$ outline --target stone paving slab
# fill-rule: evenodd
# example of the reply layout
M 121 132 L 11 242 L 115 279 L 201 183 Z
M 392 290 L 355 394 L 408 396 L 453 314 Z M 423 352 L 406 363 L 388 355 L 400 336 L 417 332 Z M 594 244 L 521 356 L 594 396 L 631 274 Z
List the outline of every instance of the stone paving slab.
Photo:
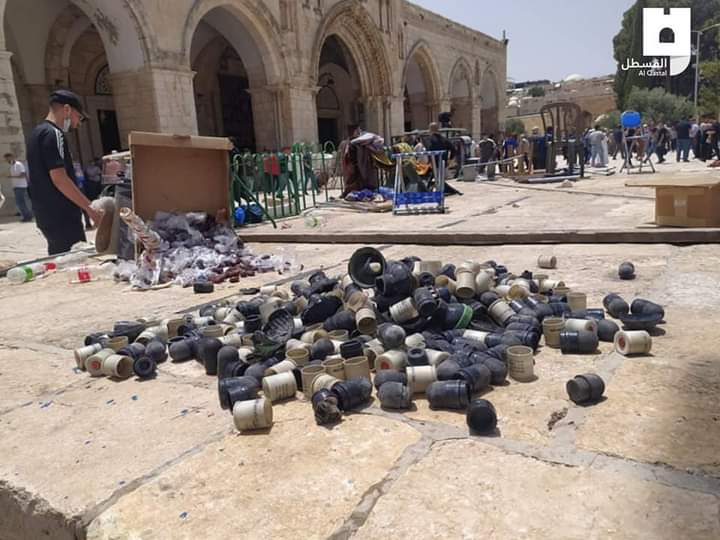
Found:
M 607 401 L 589 414 L 586 423 L 580 429 L 577 436 L 577 445 L 582 448 L 650 463 L 661 463 L 695 472 L 700 471 L 720 478 L 720 456 L 717 451 L 720 438 L 720 373 L 718 369 L 720 355 L 714 354 L 694 358 L 677 367 L 652 365 L 641 358 L 629 359 L 620 367 L 606 393 Z
M 338 428 L 328 431 L 314 425 L 309 404 L 297 400 L 276 406 L 277 425 L 267 434 L 236 436 L 229 414 L 218 407 L 214 382 L 196 362 L 162 365 L 157 381 L 116 383 L 73 373 L 72 349 L 87 331 L 108 326 L 114 319 L 172 312 L 235 292 L 238 286 L 222 288 L 208 298 L 177 288 L 145 293 L 122 293 L 122 287 L 105 281 L 81 289 L 69 300 L 61 275 L 17 288 L 0 281 L 0 320 L 11 332 L 0 337 L 0 397 L 8 399 L 9 409 L 0 402 L 0 538 L 83 538 L 88 531 L 96 538 L 223 538 L 254 526 L 260 537 L 349 537 L 383 506 L 396 481 L 408 477 L 407 466 L 420 462 L 435 440 L 468 437 L 463 414 L 428 411 L 425 399 L 417 399 L 415 411 L 399 415 L 385 414 L 376 402 L 362 414 L 348 416 Z M 716 409 L 718 357 L 712 348 L 720 315 L 720 296 L 715 285 L 720 254 L 715 246 L 628 245 L 447 247 L 380 246 L 388 259 L 410 255 L 456 261 L 496 259 L 514 270 L 535 270 L 538 253 L 556 254 L 559 268 L 548 273 L 589 294 L 589 305 L 598 307 L 607 291 L 656 299 L 666 304 L 665 335 L 656 335 L 652 357 L 626 359 L 610 353 L 604 343 L 598 356 L 564 356 L 544 348 L 537 357 L 538 381 L 528 384 L 512 383 L 487 393 L 498 409 L 501 436 L 486 441 L 518 461 L 501 461 L 504 508 L 522 505 L 506 493 L 528 491 L 553 502 L 540 483 L 523 475 L 526 462 L 562 472 L 556 484 L 571 492 L 583 483 L 565 474 L 568 467 L 593 469 L 580 478 L 601 488 L 587 496 L 590 514 L 615 531 L 592 534 L 580 527 L 577 538 L 639 537 L 620 502 L 607 501 L 625 480 L 637 511 L 681 513 L 704 520 L 705 499 L 687 514 L 683 492 L 720 494 L 716 464 L 720 438 L 711 419 Z M 608 400 L 589 408 L 571 406 L 562 390 L 569 376 L 595 368 L 608 381 Z M 307 270 L 324 267 L 331 273 L 343 272 L 355 246 L 296 246 L 294 250 Z M 304 471 L 347 496 L 324 507 L 326 493 L 312 491 L 311 505 L 304 504 Z M 614 277 L 618 263 L 629 258 L 638 266 L 638 279 L 626 283 Z M 574 501 L 556 522 L 560 533 L 571 518 L 583 523 L 585 508 Z M 541 537 L 483 520 L 482 531 L 512 531 L 496 538 Z M 455 487 L 440 483 L 434 496 L 444 504 L 455 497 Z M 247 458 L 254 468 L 240 474 L 229 464 Z M 567 414 L 549 431 L 550 416 L 567 408 Z M 397 536 L 406 530 L 403 523 L 376 536 Z M 261 276 L 254 283 L 293 279 L 274 274 Z M 289 478 L 288 491 L 271 481 L 275 474 Z M 466 462 L 456 456 L 449 460 L 454 470 L 462 470 Z M 399 514 L 403 519 L 416 513 L 409 502 Z M 455 531 L 455 517 L 446 514 L 447 531 Z M 552 516 L 552 508 L 536 507 L 534 514 Z M 270 252 L 280 246 L 252 246 L 254 250 Z M 550 519 L 535 526 L 553 532 Z M 426 489 L 412 477 L 413 493 Z M 676 411 L 688 419 L 677 425 Z M 696 479 L 708 489 L 692 488 Z M 700 298 L 706 312 L 696 310 Z
M 401 423 L 381 418 L 362 415 L 349 416 L 331 430 L 312 425 L 307 404 L 295 402 L 275 408 L 276 422 L 270 432 L 253 435 L 230 435 L 122 499 L 95 520 L 88 531 L 88 539 L 142 538 L 146 540 L 165 538 L 185 539 L 230 537 L 287 539 L 327 537 L 342 524 L 368 490 L 381 481 L 406 449 L 421 438 L 417 431 Z M 302 411 L 301 417 L 288 418 L 288 412 L 297 414 Z
M 116 382 L 106 378 L 92 379 L 85 373 L 86 384 L 67 389 L 0 416 L 0 456 L 0 477 L 11 485 L 36 495 L 67 517 L 77 520 L 87 511 L 131 487 L 133 482 L 158 470 L 231 429 L 227 414 L 219 408 L 216 392 L 173 381 L 170 377 L 159 376 L 154 380 L 142 383 L 131 380 Z
M 82 380 L 81 376 L 72 369 L 68 364 L 67 354 L 63 354 L 3 346 L 0 346 L 0 381 L 2 381 L 2 391 L 0 391 L 0 415 L 16 407 L 30 406 L 40 399 L 46 399 L 54 393 L 72 384 Z
M 584 539 L 668 539 L 706 540 L 720 536 L 717 497 L 639 480 L 621 474 L 545 463 L 532 458 L 510 454 L 474 441 L 435 442 L 430 454 L 414 465 L 396 482 L 376 505 L 367 520 L 354 537 L 358 540 L 384 538 L 390 530 L 393 537 L 427 539 L 454 538 L 483 538 L 494 539 L 525 538 L 537 540 Z
M 536 357 L 535 372 L 538 380 L 530 383 L 522 383 L 509 379 L 506 385 L 492 388 L 478 397 L 491 401 L 498 412 L 499 419 L 498 426 L 499 434 L 503 437 L 540 444 L 552 444 L 554 434 L 549 424 L 554 425 L 558 419 L 552 421 L 554 413 L 563 415 L 574 405 L 568 399 L 564 384 L 578 373 L 595 372 L 596 355 L 561 355 L 559 351 L 544 348 Z M 415 404 L 416 410 L 405 414 L 410 418 L 420 421 L 428 420 L 453 425 L 467 430 L 464 412 L 430 409 L 428 402 L 423 394 L 416 394 Z

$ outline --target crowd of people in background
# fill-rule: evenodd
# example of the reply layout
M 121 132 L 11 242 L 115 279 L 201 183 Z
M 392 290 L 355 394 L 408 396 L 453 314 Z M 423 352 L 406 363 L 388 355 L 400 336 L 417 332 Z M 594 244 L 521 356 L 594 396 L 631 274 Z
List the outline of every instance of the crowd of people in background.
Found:
M 627 159 L 631 166 L 640 163 L 666 163 L 669 156 L 673 156 L 676 162 L 689 162 L 692 158 L 705 162 L 720 159 L 720 121 L 702 118 L 699 123 L 687 117 L 671 123 L 647 123 L 637 128 L 623 128 L 619 125 L 612 129 L 607 129 L 597 125 L 587 129 L 581 136 L 584 152 L 582 158 L 587 167 L 607 167 L 611 159 Z M 497 137 L 485 133 L 475 144 L 473 155 L 478 158 L 483 169 L 486 162 L 499 161 L 499 169 L 507 173 L 526 172 L 545 168 L 545 155 L 542 151 L 552 136 L 552 127 L 543 136 L 538 127 L 534 127 L 530 134 L 510 132 L 502 133 Z M 576 136 L 570 138 L 580 139 Z

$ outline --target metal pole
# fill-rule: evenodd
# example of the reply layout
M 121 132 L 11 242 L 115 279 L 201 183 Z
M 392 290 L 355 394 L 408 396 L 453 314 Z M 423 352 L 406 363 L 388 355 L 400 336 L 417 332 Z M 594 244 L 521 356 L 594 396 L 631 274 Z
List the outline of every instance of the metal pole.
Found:
M 696 65 L 695 70 L 694 93 L 694 104 L 695 122 L 699 123 L 698 97 L 699 77 L 700 53 L 700 39 L 703 32 L 701 31 L 697 31 L 696 46 Z

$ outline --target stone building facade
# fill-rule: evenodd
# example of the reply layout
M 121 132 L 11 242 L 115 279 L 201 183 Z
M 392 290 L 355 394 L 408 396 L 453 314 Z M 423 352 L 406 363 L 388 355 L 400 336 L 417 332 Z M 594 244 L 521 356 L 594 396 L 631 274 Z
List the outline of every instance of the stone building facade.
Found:
M 139 130 L 232 137 L 239 147 L 261 151 L 288 147 L 296 142 L 338 141 L 344 137 L 348 125 L 357 123 L 386 137 L 408 129 L 423 128 L 442 111 L 452 110 L 456 126 L 468 128 L 473 134 L 498 130 L 505 114 L 503 104 L 506 75 L 506 44 L 402 0 L 0 0 L 0 134 L 0 150 L 24 155 L 24 137 L 47 110 L 47 96 L 54 87 L 70 87 L 84 98 L 90 121 L 71 137 L 75 156 L 82 162 L 126 145 L 128 132 Z

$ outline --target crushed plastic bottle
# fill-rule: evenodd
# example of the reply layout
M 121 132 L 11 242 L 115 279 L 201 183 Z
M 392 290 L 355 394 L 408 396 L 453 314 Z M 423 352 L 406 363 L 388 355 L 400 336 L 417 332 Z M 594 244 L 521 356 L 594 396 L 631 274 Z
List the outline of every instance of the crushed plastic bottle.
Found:
M 42 263 L 33 263 L 33 264 L 14 267 L 7 272 L 7 277 L 10 282 L 16 284 L 24 283 L 35 279 L 45 274 L 49 267 Z
M 311 212 L 306 215 L 304 221 L 306 227 L 311 228 L 323 228 L 326 224 L 326 219 L 322 216 L 316 213 Z

